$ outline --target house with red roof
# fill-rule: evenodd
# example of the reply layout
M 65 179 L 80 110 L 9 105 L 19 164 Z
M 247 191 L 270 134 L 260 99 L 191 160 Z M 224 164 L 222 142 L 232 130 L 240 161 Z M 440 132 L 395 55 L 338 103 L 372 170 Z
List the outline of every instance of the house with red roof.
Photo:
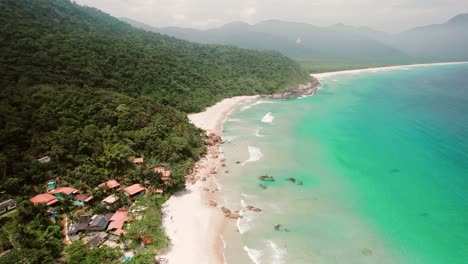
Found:
M 52 194 L 56 197 L 60 199 L 66 198 L 71 199 L 79 192 L 78 190 L 71 187 L 59 187 L 56 189 L 51 191 L 50 194 Z
M 139 184 L 134 184 L 124 189 L 124 190 L 128 195 L 132 197 L 138 195 L 145 194 L 143 193 L 147 190 L 144 187 Z
M 125 222 L 129 220 L 128 213 L 128 209 L 126 209 L 120 208 L 122 209 L 118 209 L 110 219 L 109 222 L 110 222 L 108 227 L 107 230 L 116 230 L 112 233 L 116 235 L 124 234 L 127 233 L 123 230 L 123 226 Z
M 159 194 L 163 194 L 164 193 L 163 189 L 159 188 L 157 190 L 156 188 L 156 193 Z
M 137 165 L 138 164 L 142 164 L 144 162 L 144 158 L 134 158 L 133 161 L 133 163 Z
M 48 194 L 39 194 L 31 198 L 30 201 L 35 205 L 42 203 L 46 204 L 48 206 L 52 205 L 58 202 L 59 201 L 56 197 L 52 195 L 47 193 Z
M 113 180 L 107 180 L 109 181 L 100 184 L 99 186 L 102 187 L 107 188 L 105 189 L 111 190 L 119 187 L 120 185 L 117 181 Z
M 74 197 L 74 204 L 80 206 L 84 206 L 84 204 L 90 202 L 94 197 L 92 195 L 88 195 L 80 194 Z

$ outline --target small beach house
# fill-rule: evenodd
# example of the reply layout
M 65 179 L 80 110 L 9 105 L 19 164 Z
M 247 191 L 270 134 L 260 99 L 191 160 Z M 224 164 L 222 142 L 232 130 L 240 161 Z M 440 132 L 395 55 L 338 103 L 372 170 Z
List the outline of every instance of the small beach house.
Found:
M 92 197 L 94 196 L 90 195 L 79 194 L 74 197 L 74 204 L 79 206 L 83 206 L 86 204 L 84 203 L 88 203 L 94 198 Z
M 63 198 L 72 199 L 79 191 L 71 187 L 60 187 L 56 189 L 49 192 L 59 199 L 65 199 Z
M 17 204 L 15 200 L 11 199 L 4 201 L 0 203 L 0 214 L 7 213 L 5 212 L 10 211 L 16 208 Z
M 135 184 L 133 185 L 128 187 L 124 189 L 125 193 L 129 195 L 130 197 L 134 197 L 135 196 L 144 194 L 146 190 L 144 187 L 139 184 Z
M 31 202 L 35 205 L 42 203 L 46 204 L 48 206 L 52 205 L 58 202 L 59 201 L 56 197 L 52 195 L 47 193 L 48 194 L 40 194 L 35 196 L 30 199 Z
M 107 190 L 112 190 L 117 189 L 120 185 L 117 181 L 113 180 L 107 180 L 109 181 L 100 184 L 99 186 L 105 188 Z
M 133 161 L 134 164 L 137 165 L 144 163 L 144 159 L 142 158 L 134 158 Z

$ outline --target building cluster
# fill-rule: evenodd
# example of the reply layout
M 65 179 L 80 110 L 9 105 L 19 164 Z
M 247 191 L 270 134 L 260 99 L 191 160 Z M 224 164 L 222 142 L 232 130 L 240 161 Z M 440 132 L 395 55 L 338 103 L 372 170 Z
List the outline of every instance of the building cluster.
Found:
M 125 208 L 120 208 L 113 213 L 89 215 L 80 215 L 78 222 L 69 224 L 69 228 L 65 227 L 67 231 L 67 240 L 73 242 L 80 239 L 87 243 L 93 247 L 98 247 L 103 244 L 113 247 L 119 246 L 117 242 L 120 235 L 125 234 L 124 226 L 126 222 L 130 221 L 130 217 L 128 216 L 129 210 Z M 74 205 L 81 207 L 94 202 L 95 198 L 92 194 L 84 194 L 79 190 L 72 187 L 57 186 L 57 182 L 54 180 L 48 182 L 46 187 L 47 192 L 35 196 L 29 199 L 34 205 L 43 204 L 51 207 L 57 205 L 60 201 L 65 200 L 73 201 Z M 119 198 L 118 192 L 123 192 L 131 199 L 137 196 L 145 194 L 146 190 L 141 184 L 137 183 L 130 186 L 122 186 L 115 180 L 111 179 L 98 185 L 97 188 L 101 188 L 109 195 L 100 201 L 103 204 L 109 209 L 109 206 L 115 203 Z M 171 170 L 167 170 L 163 167 L 155 167 L 154 172 L 160 175 L 161 179 L 167 187 L 170 185 Z M 0 213 L 13 209 L 12 205 L 8 206 L 3 206 L 3 204 L 11 204 L 10 200 L 1 203 Z M 132 161 L 135 165 L 139 165 L 144 162 L 143 158 L 136 158 Z M 164 194 L 163 188 L 158 188 L 154 191 L 159 194 Z M 42 162 L 49 162 L 45 158 Z M 80 236 L 80 233 L 85 234 Z

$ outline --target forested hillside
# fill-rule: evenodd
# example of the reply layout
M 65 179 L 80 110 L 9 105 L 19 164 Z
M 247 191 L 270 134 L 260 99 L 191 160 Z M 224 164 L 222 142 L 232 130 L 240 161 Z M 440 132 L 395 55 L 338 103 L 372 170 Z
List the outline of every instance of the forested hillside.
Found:
M 51 179 L 59 179 L 60 185 L 73 187 L 99 197 L 94 191 L 97 185 L 108 179 L 116 179 L 123 185 L 142 183 L 163 189 L 166 195 L 184 187 L 184 177 L 205 149 L 202 143 L 202 132 L 187 121 L 186 112 L 198 111 L 224 97 L 245 94 L 270 93 L 306 81 L 308 76 L 297 63 L 277 53 L 255 51 L 223 46 L 196 44 L 136 29 L 94 8 L 83 7 L 66 0 L 0 0 L 0 132 L 0 201 L 14 197 L 19 203 L 17 216 L 0 217 L 0 251 L 14 249 L 11 253 L 0 258 L 0 263 L 50 263 L 62 253 L 60 218 L 51 221 L 45 208 L 32 209 L 28 199 L 36 194 L 45 192 L 45 183 Z M 154 166 L 164 166 L 173 172 L 169 184 L 163 184 L 153 170 Z M 117 255 L 104 250 L 100 258 L 110 263 Z M 59 213 L 67 213 L 73 207 L 65 203 L 55 209 Z M 143 157 L 146 164 L 136 167 L 132 162 L 132 157 Z M 45 156 L 50 157 L 50 163 L 40 163 L 38 159 Z
M 0 81 L 0 86 L 43 84 L 66 84 L 81 87 L 97 87 L 125 93 L 132 96 L 150 95 L 163 103 L 187 112 L 198 111 L 224 97 L 242 94 L 269 93 L 306 80 L 307 76 L 295 62 L 275 52 L 261 52 L 222 46 L 194 44 L 165 36 L 136 29 L 94 8 L 83 7 L 64 0 L 19 0 L 1 0 L 0 9 L 1 36 L 0 43 L 0 59 L 3 77 Z

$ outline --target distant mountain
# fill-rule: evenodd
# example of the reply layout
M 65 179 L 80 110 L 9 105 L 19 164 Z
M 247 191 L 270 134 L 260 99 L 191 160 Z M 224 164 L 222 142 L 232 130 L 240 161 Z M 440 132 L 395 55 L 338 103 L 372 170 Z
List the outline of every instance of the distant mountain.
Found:
M 319 27 L 308 24 L 270 20 L 251 25 L 241 22 L 233 22 L 216 29 L 200 30 L 174 27 L 156 28 L 133 21 L 124 20 L 137 27 L 156 32 L 199 43 L 222 44 L 234 45 L 245 48 L 264 50 L 275 50 L 298 60 L 313 61 L 338 61 L 342 62 L 386 64 L 431 61 L 468 60 L 468 48 L 466 48 L 468 41 L 468 14 L 461 14 L 442 24 L 416 28 L 397 34 L 392 34 L 375 30 L 368 27 L 357 27 L 341 24 L 337 24 L 327 27 Z
M 402 62 L 411 59 L 408 55 L 379 41 L 360 34 L 352 34 L 331 28 L 322 28 L 303 23 L 286 22 L 277 20 L 271 20 L 252 25 L 241 22 L 233 22 L 216 29 L 200 30 L 174 27 L 154 28 L 129 19 L 122 18 L 128 23 L 136 27 L 199 43 L 220 44 L 233 45 L 244 48 L 263 50 L 273 50 L 278 51 L 290 57 L 302 60 L 335 60 L 365 63 L 388 62 Z
M 460 14 L 445 22 L 447 23 L 430 25 L 422 27 L 418 27 L 398 34 L 393 35 L 389 42 L 387 43 L 414 56 L 440 60 L 468 60 L 468 14 Z

